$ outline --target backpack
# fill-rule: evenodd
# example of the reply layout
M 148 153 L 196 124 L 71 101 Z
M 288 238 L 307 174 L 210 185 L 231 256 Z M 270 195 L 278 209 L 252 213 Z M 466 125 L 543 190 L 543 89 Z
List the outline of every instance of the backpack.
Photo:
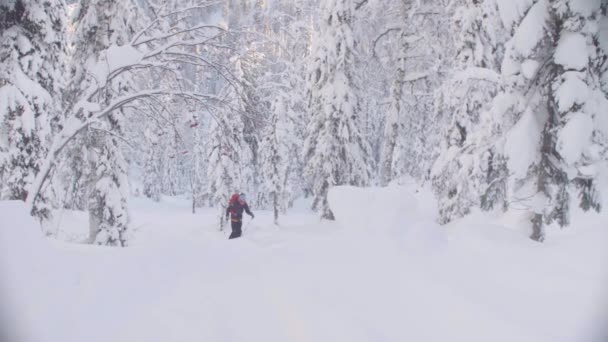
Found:
M 237 207 L 241 207 L 238 204 L 239 199 L 239 195 L 236 193 L 231 196 L 231 197 L 228 205 L 229 207 L 229 211 L 231 215 L 232 220 L 240 220 L 241 215 L 239 213 L 239 208 Z

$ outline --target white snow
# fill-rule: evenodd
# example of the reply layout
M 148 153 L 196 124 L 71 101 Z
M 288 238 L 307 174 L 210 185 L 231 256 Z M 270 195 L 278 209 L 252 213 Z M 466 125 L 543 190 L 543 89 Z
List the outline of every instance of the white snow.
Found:
M 608 16 L 602 16 L 599 21 L 599 25 L 598 29 L 599 29 L 598 35 L 599 37 L 598 41 L 600 46 L 604 51 L 608 51 Z
M 592 95 L 592 101 L 586 105 L 590 107 L 585 109 L 589 112 L 594 113 L 598 113 L 594 117 L 594 126 L 596 129 L 607 137 L 608 137 L 608 100 L 602 91 L 596 90 Z
M 528 79 L 533 79 L 535 76 L 539 66 L 539 62 L 535 60 L 531 59 L 527 59 L 521 64 L 521 68 L 523 76 Z
M 534 243 L 508 220 L 475 214 L 442 228 L 435 224 L 433 199 L 427 190 L 408 185 L 373 189 L 340 188 L 330 190 L 330 203 L 338 221 L 320 223 L 316 215 L 300 208 L 282 219 L 281 227 L 273 226 L 271 213 L 254 210 L 255 220 L 245 222 L 243 238 L 229 241 L 215 226 L 216 210 L 205 209 L 192 216 L 188 200 L 166 197 L 158 204 L 134 198 L 133 225 L 136 231 L 132 246 L 124 249 L 71 244 L 44 239 L 19 202 L 0 202 L 0 265 L 3 273 L 2 292 L 3 308 L 9 308 L 13 322 L 8 323 L 24 342 L 139 341 L 450 341 L 592 341 L 604 322 L 608 263 L 606 216 L 594 216 L 567 230 L 551 232 L 544 244 Z M 80 213 L 65 212 L 59 225 L 60 235 L 87 236 L 86 217 Z
M 563 113 L 568 111 L 576 104 L 584 104 L 590 95 L 589 89 L 586 83 L 581 79 L 582 75 L 577 72 L 567 72 L 563 74 L 564 81 L 559 86 L 555 93 L 556 98 L 558 105 L 558 110 Z
M 580 1 L 571 1 L 568 3 L 571 9 L 574 13 L 578 13 L 583 16 L 591 16 L 595 12 L 599 10 L 601 5 L 602 0 L 584 0 Z
M 505 44 L 506 53 L 505 51 L 505 58 L 503 58 L 501 66 L 501 71 L 502 75 L 507 76 L 512 76 L 517 74 L 521 71 L 522 64 L 517 61 L 516 54 L 513 48 L 513 41 L 510 41 Z
M 22 112 L 18 119 L 14 122 L 13 129 L 23 129 L 24 133 L 26 134 L 32 131 L 35 127 L 35 118 L 32 109 L 28 104 L 27 100 L 21 91 L 16 87 L 10 84 L 4 86 L 0 87 L 0 98 L 5 100 L 5 103 L 0 104 L 0 122 L 3 122 L 8 115 L 10 110 L 11 111 L 17 112 L 17 109 L 21 107 Z
M 547 4 L 546 0 L 538 0 L 528 11 L 526 15 L 517 29 L 513 37 L 513 46 L 515 50 L 523 56 L 530 56 L 537 45 L 545 36 L 545 27 L 548 14 Z
M 504 26 L 510 30 L 513 26 L 525 13 L 528 8 L 533 4 L 533 0 L 495 0 L 498 7 L 500 16 Z
M 116 70 L 123 67 L 136 64 L 141 61 L 143 54 L 137 50 L 137 49 L 130 45 L 119 46 L 115 45 L 111 45 L 107 50 L 106 54 L 108 66 L 110 71 Z
M 562 65 L 566 69 L 572 69 L 579 70 L 585 68 L 589 62 L 589 58 L 587 50 L 586 39 L 582 34 L 564 31 L 561 36 L 555 51 L 554 59 L 555 63 Z
M 85 100 L 80 101 L 75 105 L 76 109 L 76 113 L 77 112 L 81 110 L 83 111 L 85 115 L 83 116 L 87 117 L 92 113 L 93 113 L 97 112 L 101 110 L 101 107 L 99 103 L 90 102 Z
M 429 77 L 429 75 L 432 73 L 428 71 L 423 71 L 425 72 L 416 72 L 408 73 L 403 80 L 403 82 L 411 82 L 423 79 Z
M 497 72 L 493 70 L 488 68 L 476 67 L 470 67 L 458 72 L 454 76 L 454 80 L 457 82 L 465 82 L 470 79 L 487 81 L 494 83 L 501 83 L 501 76 Z
M 507 161 L 508 169 L 512 172 L 515 179 L 523 179 L 527 174 L 529 168 L 536 159 L 538 154 L 538 150 L 540 145 L 540 135 L 542 127 L 535 118 L 534 113 L 529 108 L 515 125 L 507 134 L 505 144 L 505 154 L 508 159 Z
M 593 131 L 593 120 L 589 115 L 582 113 L 573 113 L 568 116 L 567 121 L 563 128 L 558 132 L 557 150 L 564 160 L 570 165 L 574 165 L 579 160 L 585 149 L 590 144 Z

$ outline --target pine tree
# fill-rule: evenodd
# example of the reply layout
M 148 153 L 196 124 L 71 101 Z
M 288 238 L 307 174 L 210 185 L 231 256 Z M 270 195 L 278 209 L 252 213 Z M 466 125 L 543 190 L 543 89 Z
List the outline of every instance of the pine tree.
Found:
M 585 210 L 593 209 L 600 211 L 599 194 L 596 185 L 599 174 L 596 168 L 605 161 L 606 156 L 598 155 L 597 151 L 605 150 L 608 146 L 608 142 L 602 118 L 608 108 L 608 99 L 600 87 L 600 71 L 607 58 L 607 52 L 600 48 L 598 38 L 598 20 L 601 16 L 600 1 L 594 4 L 581 0 L 563 0 L 552 2 L 549 10 L 550 36 L 552 38 L 551 59 L 547 66 L 547 107 L 548 117 L 542 133 L 541 158 L 540 164 L 536 166 L 537 178 L 537 190 L 545 195 L 549 200 L 543 212 L 536 211 L 533 220 L 533 238 L 541 240 L 543 235 L 542 218 L 548 223 L 555 221 L 561 226 L 569 225 L 571 198 L 574 194 L 580 198 L 580 206 Z M 572 51 L 581 51 L 575 55 Z M 570 189 L 572 183 L 576 189 Z
M 395 161 L 396 155 L 395 151 L 400 133 L 404 131 L 403 122 L 402 118 L 403 114 L 401 108 L 403 97 L 403 85 L 405 78 L 405 64 L 407 49 L 407 45 L 405 32 L 401 32 L 398 46 L 399 50 L 396 65 L 396 72 L 390 92 L 390 105 L 384 124 L 382 152 L 380 162 L 380 184 L 385 186 L 396 177 L 393 167 Z
M 210 126 L 208 135 L 210 139 L 208 143 L 211 149 L 207 165 L 207 177 L 208 181 L 207 196 L 210 205 L 220 209 L 219 214 L 220 229 L 223 229 L 225 222 L 225 210 L 229 199 L 232 194 L 242 192 L 247 184 L 245 181 L 247 178 L 244 170 L 250 157 L 247 153 L 247 149 L 243 137 L 243 124 L 236 109 L 228 106 L 222 108 Z M 238 107 L 239 103 L 234 88 L 228 87 L 225 90 L 224 98 L 233 99 L 229 103 Z
M 203 133 L 204 128 L 199 117 L 195 115 L 191 124 L 191 128 L 193 129 L 193 143 L 191 159 L 191 172 L 190 176 L 192 195 L 192 210 L 194 214 L 197 208 L 204 202 L 204 190 L 207 185 L 205 172 L 208 161 L 206 157 L 207 153 L 204 142 Z
M 295 130 L 293 109 L 290 106 L 289 94 L 284 91 L 279 90 L 276 99 L 271 108 L 271 116 L 270 123 L 267 125 L 261 147 L 261 168 L 264 175 L 264 193 L 267 197 L 274 214 L 274 223 L 278 224 L 279 213 L 283 213 L 288 207 L 292 199 L 293 194 L 290 190 L 294 187 L 292 174 L 295 172 L 298 164 L 297 152 L 299 147 Z
M 283 158 L 285 152 L 280 150 L 281 144 L 278 130 L 282 128 L 278 124 L 279 117 L 286 116 L 286 108 L 283 98 L 278 98 L 271 108 L 272 114 L 270 122 L 266 128 L 263 140 L 261 146 L 261 161 L 262 171 L 264 175 L 264 192 L 269 198 L 274 218 L 274 223 L 278 224 L 279 213 L 285 207 L 281 200 L 283 192 L 284 178 L 286 174 L 285 160 Z
M 353 69 L 355 54 L 355 42 L 351 28 L 354 6 L 351 0 L 334 0 L 328 2 L 324 12 L 319 35 L 314 40 L 312 70 L 309 80 L 310 102 L 309 108 L 310 118 L 304 150 L 304 155 L 307 162 L 306 172 L 314 194 L 313 209 L 321 211 L 323 218 L 333 220 L 334 217 L 327 200 L 327 194 L 330 187 L 336 185 L 367 185 L 370 181 L 371 160 L 367 141 L 363 138 L 359 126 L 360 103 L 354 79 L 357 73 Z
M 156 201 L 159 201 L 162 194 L 162 177 L 161 170 L 162 166 L 161 164 L 162 160 L 160 154 L 160 145 L 159 138 L 161 137 L 158 130 L 154 130 L 150 127 L 145 131 L 146 143 L 146 155 L 144 161 L 144 165 L 142 177 L 143 181 L 143 195 Z
M 602 174 L 597 171 L 597 166 L 606 160 L 605 154 L 594 152 L 605 149 L 606 141 L 600 113 L 606 108 L 606 93 L 601 91 L 600 68 L 607 55 L 598 42 L 598 21 L 604 16 L 600 2 L 588 2 L 581 0 L 546 1 L 540 0 L 523 8 L 519 17 L 512 18 L 504 24 L 511 29 L 512 35 L 506 46 L 506 54 L 502 66 L 502 74 L 505 81 L 505 90 L 497 95 L 503 101 L 497 105 L 497 113 L 504 113 L 503 125 L 505 129 L 504 152 L 510 176 L 508 190 L 511 202 L 516 202 L 531 211 L 532 239 L 542 241 L 545 237 L 544 225 L 555 222 L 561 226 L 569 225 L 573 195 L 580 197 L 583 209 L 600 209 L 595 183 Z
M 112 99 L 121 95 L 133 86 L 126 77 L 120 77 L 105 85 L 102 91 L 91 92 L 99 86 L 97 82 L 104 82 L 98 76 L 110 62 L 112 49 L 127 44 L 136 31 L 141 16 L 138 12 L 138 5 L 134 2 L 90 0 L 82 0 L 76 16 L 76 27 L 70 86 L 67 100 L 69 108 L 73 108 L 84 100 L 95 103 L 107 105 Z M 86 185 L 88 194 L 87 206 L 89 211 L 90 231 L 90 242 L 98 244 L 122 246 L 126 244 L 128 225 L 127 197 L 129 193 L 127 175 L 128 169 L 118 137 L 124 130 L 124 110 L 120 109 L 111 113 L 108 118 L 91 126 L 80 142 L 84 144 L 91 173 L 87 175 Z
M 446 6 L 442 1 L 401 1 L 378 13 L 382 19 L 388 11 L 397 15 L 381 32 L 372 42 L 372 55 L 388 64 L 385 79 L 390 80 L 390 87 L 386 87 L 387 109 L 379 111 L 384 116 L 375 120 L 383 122 L 382 143 L 380 158 L 380 184 L 387 184 L 392 181 L 407 176 L 421 182 L 428 180 L 430 169 L 438 154 L 438 146 L 441 139 L 441 131 L 436 127 L 442 127 L 446 118 L 436 111 L 434 94 L 452 71 L 454 60 L 453 27 L 451 20 L 459 2 L 454 2 L 454 6 Z
M 0 3 L 0 137 L 0 199 L 25 200 L 28 193 L 28 188 L 33 180 L 47 151 L 47 147 L 52 135 L 61 126 L 60 105 L 61 92 L 64 82 L 63 73 L 66 50 L 65 40 L 66 20 L 66 12 L 65 3 L 60 0 L 34 0 L 30 1 L 16 0 Z M 44 194 L 37 199 L 32 213 L 41 219 L 49 217 L 50 211 L 48 194 Z
M 506 183 L 507 173 L 505 160 L 499 152 L 497 144 L 500 136 L 501 122 L 497 121 L 491 110 L 492 101 L 502 86 L 502 80 L 499 73 L 504 47 L 503 29 L 496 4 L 493 0 L 485 1 L 469 1 L 457 10 L 455 25 L 461 31 L 456 41 L 457 64 L 454 73 L 443 85 L 436 98 L 436 108 L 446 120 L 448 124 L 444 129 L 440 155 L 434 165 L 432 175 L 433 187 L 439 201 L 440 221 L 445 223 L 453 219 L 468 214 L 473 207 L 481 207 L 487 210 L 498 208 L 506 209 Z

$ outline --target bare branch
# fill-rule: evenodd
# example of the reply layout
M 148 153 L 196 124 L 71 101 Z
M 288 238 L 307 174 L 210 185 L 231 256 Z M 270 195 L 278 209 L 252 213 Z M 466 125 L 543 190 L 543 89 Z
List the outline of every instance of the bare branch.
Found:
M 26 200 L 28 207 L 33 208 L 34 203 L 55 165 L 57 157 L 67 145 L 71 141 L 81 132 L 86 129 L 93 123 L 107 116 L 112 112 L 132 102 L 161 95 L 166 96 L 178 96 L 191 99 L 197 101 L 214 100 L 219 101 L 218 96 L 197 93 L 185 92 L 178 92 L 159 89 L 144 91 L 116 99 L 105 108 L 87 118 L 81 120 L 73 113 L 69 118 L 61 132 L 59 132 L 48 153 L 46 158 L 31 187 Z
M 362 0 L 362 1 L 356 4 L 355 9 L 356 10 L 358 10 L 368 2 L 368 0 Z
M 208 28 L 212 28 L 218 30 L 222 32 L 228 32 L 224 28 L 214 25 L 208 25 L 205 24 L 179 30 L 174 32 L 159 36 L 151 37 L 147 39 L 140 42 L 136 42 L 132 43 L 132 46 L 136 47 L 143 44 L 150 43 L 156 41 L 164 40 L 178 35 L 194 31 L 196 31 Z
M 160 23 L 161 20 L 166 18 L 172 16 L 179 14 L 193 11 L 199 9 L 205 9 L 209 7 L 221 4 L 222 3 L 218 1 L 210 4 L 194 6 L 182 9 L 168 13 L 160 15 L 146 27 L 139 31 L 133 38 L 130 43 L 134 47 L 146 42 L 137 42 L 137 40 L 152 28 Z
M 393 31 L 400 31 L 403 29 L 399 27 L 394 27 L 396 28 L 390 28 L 388 29 L 377 37 L 378 38 L 374 39 L 372 46 L 372 57 L 376 57 L 376 46 L 380 39 L 388 34 Z
M 134 146 L 133 143 L 128 140 L 122 136 L 119 135 L 105 129 L 95 127 L 92 125 L 90 125 L 89 128 L 96 131 L 105 133 L 118 139 L 122 141 L 131 149 L 137 151 L 142 151 L 142 150 Z

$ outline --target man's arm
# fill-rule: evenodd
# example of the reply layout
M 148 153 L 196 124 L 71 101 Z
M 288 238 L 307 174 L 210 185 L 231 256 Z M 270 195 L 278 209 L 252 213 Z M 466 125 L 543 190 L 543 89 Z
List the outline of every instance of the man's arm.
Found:
M 226 210 L 226 218 L 228 219 L 230 211 L 231 205 L 229 205 Z
M 245 203 L 244 206 L 244 208 L 247 214 L 251 216 L 253 219 L 254 215 L 250 210 L 247 203 Z

